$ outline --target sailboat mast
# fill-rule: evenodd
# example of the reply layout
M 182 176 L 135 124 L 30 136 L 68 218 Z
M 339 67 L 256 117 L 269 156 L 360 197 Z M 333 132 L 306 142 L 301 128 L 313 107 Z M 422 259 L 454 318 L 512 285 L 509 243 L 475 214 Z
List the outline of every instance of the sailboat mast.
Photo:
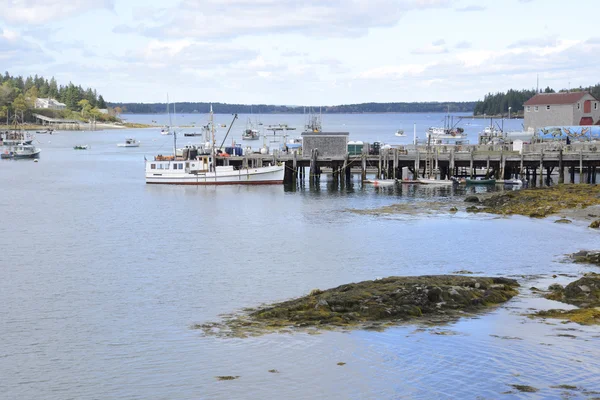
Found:
M 177 136 L 175 128 L 174 130 L 173 128 L 174 145 L 174 160 L 176 157 L 176 150 L 177 146 L 176 144 Z M 173 106 L 174 110 L 174 114 L 176 113 L 175 104 L 175 102 Z

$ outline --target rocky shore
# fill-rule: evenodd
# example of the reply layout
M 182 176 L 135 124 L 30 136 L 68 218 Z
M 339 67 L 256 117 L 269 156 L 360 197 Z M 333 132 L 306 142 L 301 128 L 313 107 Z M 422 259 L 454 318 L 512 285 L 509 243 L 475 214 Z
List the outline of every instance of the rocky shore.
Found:
M 563 214 L 565 210 L 584 210 L 591 206 L 600 205 L 600 185 L 558 185 L 557 186 L 526 189 L 495 194 L 488 196 L 468 196 L 464 201 L 472 205 L 466 208 L 470 212 L 483 212 L 504 215 L 522 215 L 537 218 L 542 218 L 559 213 Z M 587 218 L 598 218 L 594 212 L 588 212 Z
M 600 324 L 600 274 L 592 273 L 587 273 L 582 278 L 570 283 L 564 287 L 558 284 L 551 285 L 544 297 L 548 299 L 557 301 L 568 304 L 577 306 L 579 308 L 571 310 L 553 309 L 544 311 L 540 311 L 531 315 L 536 317 L 561 319 L 577 323 L 583 325 L 595 325 Z
M 250 310 L 245 315 L 233 315 L 218 323 L 197 324 L 193 328 L 202 329 L 205 333 L 228 337 L 243 337 L 277 331 L 288 332 L 293 328 L 340 329 L 365 329 L 383 328 L 403 322 L 415 320 L 428 321 L 447 321 L 469 313 L 474 313 L 484 310 L 488 307 L 505 302 L 518 294 L 519 284 L 513 279 L 494 277 L 476 277 L 439 275 L 435 276 L 395 277 L 349 284 L 326 290 L 315 289 L 308 295 L 300 298 Z

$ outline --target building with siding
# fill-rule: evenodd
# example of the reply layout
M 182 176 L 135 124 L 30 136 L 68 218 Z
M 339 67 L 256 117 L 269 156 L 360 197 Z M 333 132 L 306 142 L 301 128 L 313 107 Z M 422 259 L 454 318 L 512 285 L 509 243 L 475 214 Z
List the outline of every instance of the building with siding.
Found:
M 61 110 L 66 109 L 66 105 L 54 99 L 50 98 L 38 98 L 35 102 L 35 108 L 40 109 L 50 109 Z
M 567 93 L 541 93 L 536 95 L 524 103 L 524 126 L 525 130 L 537 130 L 544 127 L 555 126 L 592 125 L 600 124 L 600 101 L 587 92 L 569 92 Z
M 319 157 L 345 157 L 348 151 L 348 142 L 349 132 L 304 132 L 302 135 L 302 148 L 303 154 L 310 155 L 314 149 L 317 149 Z

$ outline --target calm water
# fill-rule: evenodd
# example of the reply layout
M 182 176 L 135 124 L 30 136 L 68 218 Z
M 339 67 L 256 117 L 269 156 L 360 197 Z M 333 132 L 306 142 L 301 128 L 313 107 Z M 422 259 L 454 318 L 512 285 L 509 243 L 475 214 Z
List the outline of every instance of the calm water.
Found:
M 145 186 L 143 175 L 143 156 L 168 145 L 156 129 L 131 131 L 77 132 L 40 136 L 41 161 L 0 161 L 0 205 L 2 209 L 0 267 L 0 398 L 13 399 L 116 399 L 347 398 L 511 398 L 519 395 L 501 395 L 513 384 L 527 384 L 541 389 L 533 398 L 559 397 L 561 392 L 548 386 L 567 383 L 600 392 L 599 328 L 544 323 L 521 316 L 529 307 L 544 308 L 558 305 L 530 294 L 529 286 L 547 287 L 554 273 L 582 274 L 591 267 L 562 262 L 562 254 L 600 246 L 599 236 L 578 223 L 567 226 L 519 217 L 505 219 L 482 215 L 422 213 L 387 216 L 358 215 L 349 211 L 406 202 L 421 210 L 424 202 L 454 203 L 462 199 L 464 192 L 412 187 L 380 190 L 355 183 L 344 190 L 332 189 L 324 176 L 320 188 L 248 187 L 175 187 Z M 545 277 L 520 278 L 523 294 L 489 314 L 442 327 L 455 335 L 435 335 L 436 329 L 417 330 L 418 326 L 404 326 L 376 332 L 275 335 L 244 339 L 205 337 L 190 324 L 218 320 L 220 314 L 305 294 L 316 287 L 324 289 L 349 282 L 388 276 L 450 273 L 462 268 L 488 275 L 541 275 Z M 139 149 L 116 148 L 116 143 L 131 135 L 143 142 Z M 398 129 L 397 116 L 382 116 L 381 126 Z M 236 381 L 216 381 L 217 375 L 240 375 Z M 360 117 L 345 116 L 352 133 Z M 72 151 L 73 144 L 90 144 L 89 151 Z M 508 341 L 491 335 L 519 338 Z M 560 283 L 575 279 L 559 277 Z M 567 333 L 577 338 L 556 336 Z

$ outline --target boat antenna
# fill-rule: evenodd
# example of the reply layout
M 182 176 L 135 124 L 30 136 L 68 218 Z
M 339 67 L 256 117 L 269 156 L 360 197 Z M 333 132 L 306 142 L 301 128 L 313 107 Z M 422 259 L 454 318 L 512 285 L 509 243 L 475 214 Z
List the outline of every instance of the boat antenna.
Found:
M 214 121 L 212 103 L 210 106 L 210 116 L 211 132 L 212 142 L 213 152 L 216 157 L 216 151 L 215 147 L 216 141 L 215 143 L 215 138 Z

